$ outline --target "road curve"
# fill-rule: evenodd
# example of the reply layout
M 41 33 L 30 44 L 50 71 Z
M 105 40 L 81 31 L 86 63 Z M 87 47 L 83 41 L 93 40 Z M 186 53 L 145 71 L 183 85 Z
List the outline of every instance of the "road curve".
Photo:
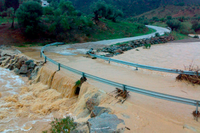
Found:
M 146 25 L 148 28 L 152 28 L 152 29 L 156 30 L 156 32 L 149 34 L 140 36 L 132 37 L 131 37 L 116 39 L 105 40 L 93 42 L 86 42 L 89 43 L 103 45 L 112 45 L 118 43 L 130 41 L 136 40 L 140 39 L 149 38 L 156 35 L 154 34 L 156 33 L 160 33 L 158 34 L 162 35 L 166 32 L 169 33 L 170 31 L 169 29 L 156 26 Z M 82 44 L 84 44 L 83 42 Z

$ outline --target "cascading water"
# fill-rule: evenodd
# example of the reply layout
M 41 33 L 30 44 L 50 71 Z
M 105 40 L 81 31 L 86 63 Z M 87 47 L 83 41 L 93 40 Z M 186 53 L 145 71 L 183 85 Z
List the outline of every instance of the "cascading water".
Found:
M 11 132 L 21 132 L 25 131 L 34 132 L 39 132 L 43 131 L 47 128 L 48 130 L 51 121 L 55 118 L 62 118 L 68 115 L 70 110 L 76 108 L 78 98 L 75 94 L 75 86 L 74 88 L 75 81 L 69 78 L 46 67 L 42 67 L 40 71 L 38 72 L 38 76 L 35 81 L 32 85 L 25 85 L 25 83 L 21 77 L 17 76 L 12 72 L 3 68 L 0 68 L 0 90 L 1 94 L 0 103 L 0 132 L 4 133 Z

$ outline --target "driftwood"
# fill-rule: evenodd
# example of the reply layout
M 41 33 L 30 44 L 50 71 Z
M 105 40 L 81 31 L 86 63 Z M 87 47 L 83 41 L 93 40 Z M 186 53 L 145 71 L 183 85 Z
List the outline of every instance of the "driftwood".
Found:
M 200 76 L 198 76 L 200 70 L 198 66 L 196 67 L 195 67 L 192 65 L 190 65 L 189 68 L 184 67 L 186 68 L 185 69 L 190 71 L 194 71 L 198 74 L 197 75 L 193 75 L 179 74 L 176 78 L 176 80 L 182 80 L 180 81 L 184 80 L 189 82 L 193 84 L 197 84 L 200 85 Z
M 115 98 L 121 97 L 119 98 L 122 98 L 117 101 L 123 103 L 128 99 L 129 95 L 130 96 L 128 91 L 127 90 L 123 90 L 118 88 L 117 87 L 115 91 L 114 91 L 116 95 Z

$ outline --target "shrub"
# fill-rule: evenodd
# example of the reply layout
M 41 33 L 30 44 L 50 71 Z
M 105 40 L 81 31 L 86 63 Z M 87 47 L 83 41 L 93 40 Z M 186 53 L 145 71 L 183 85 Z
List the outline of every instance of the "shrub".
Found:
M 160 37 L 160 34 L 159 33 L 155 33 L 155 37 Z
M 69 133 L 76 128 L 75 127 L 75 126 L 73 118 L 70 118 L 68 115 L 66 118 L 60 119 L 55 118 L 54 121 L 51 122 L 51 124 L 52 128 L 50 129 L 52 133 Z
M 196 35 L 192 38 L 198 38 L 199 40 L 199 36 L 197 35 Z
M 168 20 L 166 24 L 173 30 L 177 30 L 180 26 L 181 22 L 177 20 Z
M 181 22 L 179 29 L 178 30 L 181 34 L 185 34 L 186 35 L 190 33 L 194 33 L 194 30 L 192 30 L 192 24 L 188 22 L 183 22 L 182 24 Z

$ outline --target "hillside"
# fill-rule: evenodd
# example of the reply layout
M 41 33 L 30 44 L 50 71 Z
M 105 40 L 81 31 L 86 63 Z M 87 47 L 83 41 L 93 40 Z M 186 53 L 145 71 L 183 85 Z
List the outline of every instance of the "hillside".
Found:
M 179 5 L 196 4 L 200 4 L 200 1 L 198 0 L 104 0 L 106 3 L 111 4 L 117 8 L 123 10 L 125 17 L 128 17 L 138 15 L 147 12 L 151 10 L 153 10 L 161 6 L 172 5 Z M 85 13 L 91 13 L 90 7 L 92 3 L 97 1 L 99 0 L 71 0 L 76 8 L 77 9 Z
M 149 19 L 154 18 L 152 17 L 165 18 L 168 16 L 171 16 L 175 18 L 178 17 L 183 17 L 181 16 L 188 17 L 197 17 L 200 13 L 200 7 L 198 6 L 181 6 L 169 5 L 167 6 L 163 6 L 158 8 L 142 14 L 137 16 L 137 17 L 141 17 L 143 16 Z

